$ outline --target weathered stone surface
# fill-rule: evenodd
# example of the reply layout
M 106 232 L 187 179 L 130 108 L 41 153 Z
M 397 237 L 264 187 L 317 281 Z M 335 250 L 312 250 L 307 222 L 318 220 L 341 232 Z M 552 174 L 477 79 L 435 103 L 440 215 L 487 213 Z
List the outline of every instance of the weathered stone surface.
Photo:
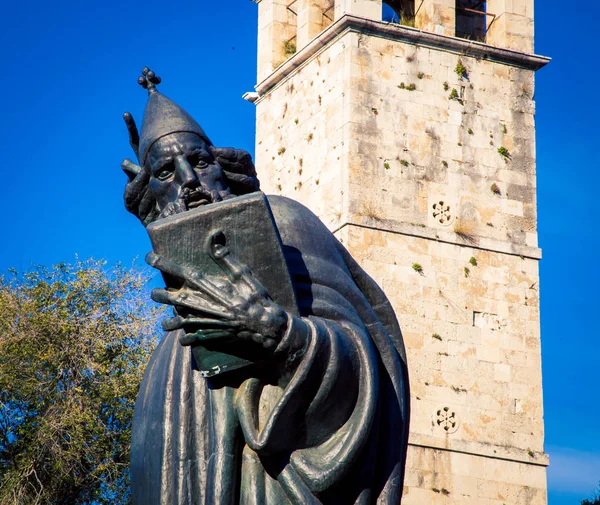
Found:
M 306 201 L 315 200 L 317 213 L 334 227 L 343 214 L 352 214 L 357 218 L 382 218 L 431 226 L 479 241 L 486 238 L 518 246 L 535 247 L 535 147 L 532 97 L 522 90 L 532 88 L 533 71 L 508 72 L 505 64 L 479 60 L 365 34 L 347 33 L 334 44 L 328 46 L 289 78 L 260 100 L 257 110 L 257 166 L 269 167 L 268 189 L 276 193 L 291 194 Z M 429 203 L 437 197 L 452 200 L 454 217 L 450 225 L 434 225 Z M 464 77 L 454 71 L 459 61 L 468 71 Z M 319 196 L 323 191 L 331 198 L 327 203 Z M 362 189 L 366 183 L 374 190 L 366 193 Z M 348 188 L 341 187 L 347 174 Z M 456 89 L 457 99 L 450 99 Z
M 308 57 L 297 55 L 302 64 L 270 82 L 257 103 L 257 160 L 265 190 L 296 198 L 315 211 L 388 295 L 399 318 L 409 355 L 412 400 L 411 441 L 403 504 L 441 503 L 505 505 L 546 504 L 540 348 L 535 160 L 534 69 L 509 58 L 469 56 L 441 45 L 419 43 L 420 32 L 371 23 L 368 31 L 355 28 L 343 31 Z M 493 36 L 497 46 L 531 52 L 533 14 L 529 0 L 520 7 L 505 1 L 497 10 Z M 445 0 L 425 0 L 416 25 L 436 33 L 453 35 L 453 5 Z M 458 425 L 446 432 L 436 413 L 446 407 L 458 417 Z M 531 20 L 510 23 L 510 15 Z M 458 62 L 467 70 L 462 76 L 456 72 Z

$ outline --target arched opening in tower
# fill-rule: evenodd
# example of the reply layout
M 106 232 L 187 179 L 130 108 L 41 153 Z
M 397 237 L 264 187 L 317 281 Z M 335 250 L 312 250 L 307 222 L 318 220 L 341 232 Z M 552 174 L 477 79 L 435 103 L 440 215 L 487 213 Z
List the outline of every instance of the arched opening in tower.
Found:
M 483 42 L 485 42 L 487 26 L 486 15 L 486 0 L 456 0 L 456 36 L 467 39 Z
M 396 23 L 408 26 L 415 26 L 415 0 L 387 0 L 386 2 L 382 2 L 382 20 L 385 22 Z

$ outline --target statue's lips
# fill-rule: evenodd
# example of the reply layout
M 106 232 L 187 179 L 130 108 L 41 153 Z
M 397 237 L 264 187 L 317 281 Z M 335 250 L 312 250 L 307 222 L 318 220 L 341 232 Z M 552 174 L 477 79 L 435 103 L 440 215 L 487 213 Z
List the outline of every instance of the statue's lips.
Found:
M 199 188 L 189 192 L 184 197 L 188 209 L 196 208 L 200 206 L 205 205 L 212 203 L 212 199 L 209 193 Z
M 192 201 L 188 201 L 188 205 L 187 203 L 188 209 L 198 208 L 197 207 L 211 203 L 212 202 L 205 199 L 199 199 L 201 200 Z

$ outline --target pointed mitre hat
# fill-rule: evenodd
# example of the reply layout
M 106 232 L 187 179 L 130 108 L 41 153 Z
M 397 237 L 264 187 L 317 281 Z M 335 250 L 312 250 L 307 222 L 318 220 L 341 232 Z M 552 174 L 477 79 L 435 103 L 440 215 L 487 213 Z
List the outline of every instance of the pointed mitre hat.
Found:
M 140 164 L 144 164 L 150 149 L 155 142 L 165 136 L 173 133 L 184 132 L 193 133 L 199 136 L 211 147 L 212 143 L 198 123 L 182 108 L 156 89 L 156 84 L 160 84 L 160 78 L 146 68 L 142 71 L 143 75 L 138 81 L 148 92 L 148 100 L 145 108 L 139 144 L 138 157 Z

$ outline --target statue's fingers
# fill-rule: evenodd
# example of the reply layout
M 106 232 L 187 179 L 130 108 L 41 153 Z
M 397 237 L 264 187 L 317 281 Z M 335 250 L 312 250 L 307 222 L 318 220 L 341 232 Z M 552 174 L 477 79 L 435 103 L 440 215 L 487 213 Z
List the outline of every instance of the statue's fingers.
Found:
M 243 340 L 252 340 L 252 335 L 253 337 L 254 333 L 250 331 L 241 331 L 237 333 L 237 337 Z
M 235 337 L 234 333 L 222 330 L 203 330 L 193 333 L 187 333 L 183 335 L 178 339 L 183 346 L 187 346 L 204 342 L 210 341 L 231 339 Z
M 179 316 L 171 318 L 166 318 L 161 321 L 161 326 L 164 331 L 173 331 L 182 328 L 182 324 L 185 318 Z
M 229 250 L 225 245 L 213 243 L 211 247 L 211 256 L 214 260 L 223 270 L 231 281 L 237 284 L 242 283 L 249 287 L 254 294 L 262 296 L 267 296 L 267 291 L 264 287 L 252 274 L 248 267 L 240 262 Z
M 272 349 L 277 346 L 278 342 L 272 338 L 266 337 L 262 334 L 249 331 L 242 331 L 237 334 L 238 338 L 245 340 L 252 341 L 255 343 L 259 344 L 266 349 Z
M 154 288 L 151 293 L 151 298 L 158 303 L 183 307 L 190 310 L 201 313 L 221 319 L 227 319 L 231 320 L 234 316 L 231 312 L 222 308 L 213 306 L 206 300 L 183 291 L 171 291 L 161 288 Z
M 262 344 L 264 340 L 264 338 L 262 334 L 257 333 L 253 333 L 251 336 L 252 341 L 256 342 L 254 343 Z
M 235 332 L 222 329 L 217 329 L 209 330 L 211 329 L 199 330 L 201 331 L 196 332 L 201 340 L 212 340 L 228 338 L 235 338 Z
M 139 133 L 137 126 L 133 117 L 130 112 L 125 112 L 123 116 L 129 133 L 130 144 L 137 158 L 139 158 L 139 144 L 140 140 Z
M 162 320 L 162 327 L 167 331 L 171 331 L 176 329 L 194 327 L 192 328 L 200 329 L 236 328 L 239 327 L 239 323 L 235 321 L 221 320 L 206 318 L 201 318 L 190 316 L 184 318 L 180 316 L 178 317 L 170 318 Z
M 186 280 L 189 285 L 204 293 L 220 304 L 225 306 L 229 306 L 231 302 L 231 295 L 218 287 L 206 277 L 196 270 L 188 269 Z
M 133 181 L 141 172 L 141 167 L 133 162 L 129 159 L 124 159 L 120 166 L 127 176 L 129 182 Z
M 208 296 L 218 303 L 225 306 L 229 306 L 229 297 L 227 293 L 216 286 L 199 272 L 191 267 L 180 265 L 157 254 L 151 251 L 146 255 L 146 262 L 153 267 L 159 269 L 160 271 L 179 278 L 183 280 L 191 287 L 196 289 L 202 293 Z
M 152 251 L 146 255 L 145 260 L 147 264 L 163 272 L 168 274 L 185 280 L 184 275 L 184 267 L 155 253 Z

